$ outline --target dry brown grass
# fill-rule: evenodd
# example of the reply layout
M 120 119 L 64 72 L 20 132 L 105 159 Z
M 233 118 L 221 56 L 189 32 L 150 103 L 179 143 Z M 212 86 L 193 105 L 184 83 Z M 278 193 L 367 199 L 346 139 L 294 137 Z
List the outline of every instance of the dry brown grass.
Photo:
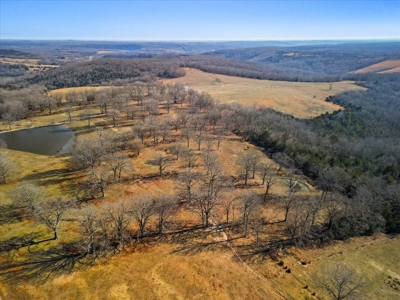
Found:
M 294 299 L 312 298 L 312 291 L 317 291 L 317 296 L 323 298 L 323 294 L 312 285 L 311 276 L 323 262 L 336 259 L 342 260 L 365 274 L 372 283 L 366 289 L 367 295 L 376 295 L 380 299 L 395 299 L 396 293 L 388 284 L 389 276 L 397 278 L 400 265 L 397 253 L 400 246 L 400 239 L 381 236 L 354 239 L 348 242 L 341 242 L 323 249 L 278 251 L 276 261 L 261 252 L 256 255 L 245 250 L 254 248 L 254 234 L 245 240 L 238 231 L 231 234 L 239 239 L 232 242 L 247 266 L 239 260 L 232 249 L 228 247 L 221 232 L 205 229 L 201 237 L 172 240 L 158 243 L 150 240 L 136 245 L 127 252 L 117 254 L 110 261 L 92 268 L 68 274 L 53 276 L 44 284 L 28 282 L 24 285 L 0 285 L 0 298 L 5 299 L 211 299 L 280 299 L 272 285 Z M 19 181 L 24 180 L 43 186 L 51 196 L 73 195 L 83 172 L 69 172 L 68 167 L 68 157 L 46 156 L 2 149 L 17 166 L 17 172 L 8 184 L 0 186 L 0 205 L 11 204 L 11 191 Z M 153 157 L 156 151 L 166 151 L 168 144 L 146 147 L 139 156 L 130 158 L 135 170 L 132 175 L 123 174 L 123 181 L 110 185 L 105 198 L 91 202 L 96 206 L 146 193 L 154 195 L 175 193 L 176 178 L 168 174 L 182 170 L 180 160 L 173 161 L 162 178 L 158 177 L 156 168 L 144 163 Z M 241 141 L 239 137 L 231 135 L 221 145 L 219 151 L 214 144 L 213 152 L 217 154 L 227 175 L 237 177 L 236 158 L 250 150 L 261 151 L 252 145 Z M 50 237 L 52 233 L 42 225 L 37 226 L 31 220 L 10 222 L 0 225 L 0 241 L 34 232 L 43 238 Z M 66 125 L 77 130 L 79 140 L 97 135 L 95 128 L 104 121 L 103 115 L 92 120 L 93 127 L 87 130 L 87 121 L 78 119 L 83 110 L 77 110 L 73 114 L 74 120 Z M 80 235 L 74 220 L 79 210 L 74 210 L 68 214 L 68 219 L 60 223 L 61 242 L 68 243 L 77 240 Z M 57 122 L 67 122 L 67 116 L 61 111 L 52 115 L 32 116 L 35 124 L 47 125 L 53 119 Z M 276 204 L 270 203 L 263 212 L 263 216 L 270 222 L 282 220 L 283 214 Z M 181 210 L 174 220 L 190 225 L 199 224 L 199 216 L 188 210 Z M 269 224 L 263 230 L 263 239 L 268 241 L 271 236 L 280 236 L 285 223 Z M 5 259 L 23 262 L 30 255 L 25 248 Z M 49 241 L 32 247 L 32 251 L 51 249 L 57 246 L 60 241 Z M 270 190 L 273 195 L 285 195 L 287 187 L 281 180 Z M 260 194 L 264 191 L 259 184 L 261 180 L 257 177 L 249 180 L 250 188 Z M 129 126 L 112 128 L 106 125 L 105 132 L 131 130 Z M 276 263 L 281 259 L 291 270 L 291 274 Z M 317 193 L 310 185 L 302 194 Z M 224 215 L 213 216 L 213 221 L 223 220 Z M 179 132 L 170 139 L 181 139 Z M 197 148 L 193 139 L 190 147 Z M 307 261 L 307 265 L 303 266 L 298 262 Z M 267 244 L 258 249 L 268 249 Z M 309 285 L 309 290 L 304 288 L 305 284 Z M 236 220 L 239 213 L 236 209 Z M 135 227 L 130 226 L 134 233 Z M 4 263 L 1 256 L 0 264 Z M 299 178 L 305 183 L 305 178 Z
M 46 69 L 55 68 L 59 67 L 60 66 L 54 65 L 49 65 L 39 64 L 39 60 L 37 59 L 29 59 L 5 58 L 0 58 L 0 63 L 9 64 L 22 64 L 29 68 L 29 71 L 34 71 Z
M 279 111 L 293 115 L 300 118 L 308 118 L 320 115 L 326 112 L 332 112 L 341 108 L 340 106 L 325 101 L 326 97 L 348 90 L 362 90 L 365 88 L 360 87 L 349 81 L 329 83 L 310 83 L 281 81 L 261 80 L 222 75 L 203 72 L 195 69 L 186 68 L 186 75 L 180 78 L 168 80 L 161 80 L 165 83 L 172 83 L 179 82 L 190 88 L 209 93 L 215 99 L 222 103 L 236 102 L 246 105 L 253 105 L 269 107 Z M 218 77 L 222 82 L 217 84 L 215 81 Z
M 400 60 L 387 60 L 379 63 L 374 64 L 358 70 L 354 72 L 357 73 L 366 73 L 370 72 L 379 73 L 391 73 L 400 72 Z
M 344 242 L 337 241 L 332 245 L 320 248 L 306 250 L 298 249 L 292 249 L 289 255 L 282 255 L 279 257 L 292 272 L 288 274 L 284 268 L 275 263 L 269 262 L 254 265 L 260 273 L 267 274 L 274 270 L 278 273 L 271 277 L 271 281 L 296 299 L 306 299 L 306 296 L 310 297 L 312 292 L 316 292 L 316 297 L 324 299 L 330 299 L 325 296 L 323 291 L 318 289 L 315 285 L 312 279 L 313 274 L 320 272 L 322 267 L 330 262 L 337 261 L 342 261 L 348 266 L 355 269 L 359 275 L 363 277 L 366 283 L 361 290 L 363 294 L 359 299 L 398 299 L 400 296 L 400 284 L 397 284 L 397 291 L 394 287 L 393 279 L 400 279 L 400 262 L 398 254 L 398 250 L 400 246 L 400 236 L 393 237 L 384 235 L 375 235 L 371 237 L 365 237 L 353 238 Z M 302 266 L 302 262 L 307 264 Z M 304 288 L 307 284 L 308 288 Z
M 18 289 L 19 294 L 31 299 L 51 299 L 55 297 L 59 299 L 280 299 L 264 280 L 251 273 L 244 265 L 235 261 L 231 254 L 223 245 L 217 246 L 213 249 L 206 249 L 194 255 L 186 255 L 180 251 L 180 247 L 169 244 L 164 244 L 157 246 L 153 246 L 130 253 L 121 254 L 115 257 L 105 265 L 96 267 L 89 270 L 53 278 L 41 286 L 26 285 Z M 5 292 L 6 297 L 11 295 Z

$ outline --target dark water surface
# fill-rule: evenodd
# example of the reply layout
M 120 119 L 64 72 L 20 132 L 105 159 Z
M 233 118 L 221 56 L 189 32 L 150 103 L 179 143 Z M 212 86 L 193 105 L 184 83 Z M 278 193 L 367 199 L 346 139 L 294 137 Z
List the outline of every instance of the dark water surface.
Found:
M 71 152 L 75 143 L 75 134 L 73 131 L 62 125 L 56 125 L 52 126 L 49 126 L 37 128 L 27 129 L 3 133 L 0 134 L 0 139 L 4 140 L 7 144 L 7 148 L 10 149 L 46 155 L 64 154 Z

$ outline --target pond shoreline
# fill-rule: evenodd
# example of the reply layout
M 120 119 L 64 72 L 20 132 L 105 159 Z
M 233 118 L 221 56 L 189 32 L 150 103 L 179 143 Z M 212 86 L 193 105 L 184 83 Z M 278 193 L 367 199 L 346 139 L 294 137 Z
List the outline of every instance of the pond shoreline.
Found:
M 70 153 L 73 149 L 75 145 L 77 136 L 76 132 L 62 123 L 19 129 L 0 132 L 0 139 L 6 142 L 8 149 L 21 151 L 50 156 L 59 155 L 64 155 Z

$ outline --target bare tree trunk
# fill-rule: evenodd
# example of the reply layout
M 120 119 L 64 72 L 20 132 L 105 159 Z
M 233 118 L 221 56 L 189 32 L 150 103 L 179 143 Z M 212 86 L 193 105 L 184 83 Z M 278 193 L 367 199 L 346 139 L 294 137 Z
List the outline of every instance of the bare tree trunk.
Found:
M 58 240 L 59 236 L 58 235 L 57 230 L 55 227 L 53 230 L 54 235 L 53 239 L 56 240 Z

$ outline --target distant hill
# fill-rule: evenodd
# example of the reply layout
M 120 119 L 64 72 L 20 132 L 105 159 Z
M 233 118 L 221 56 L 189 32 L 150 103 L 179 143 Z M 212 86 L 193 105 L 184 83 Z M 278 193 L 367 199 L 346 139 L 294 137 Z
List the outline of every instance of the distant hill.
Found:
M 395 73 L 400 72 L 400 60 L 386 60 L 363 68 L 356 71 L 355 72 L 356 74 L 363 73 Z
M 26 58 L 30 58 L 34 57 L 34 55 L 30 53 L 19 51 L 11 49 L 0 49 L 0 57 L 16 58 L 20 58 L 22 57 Z

